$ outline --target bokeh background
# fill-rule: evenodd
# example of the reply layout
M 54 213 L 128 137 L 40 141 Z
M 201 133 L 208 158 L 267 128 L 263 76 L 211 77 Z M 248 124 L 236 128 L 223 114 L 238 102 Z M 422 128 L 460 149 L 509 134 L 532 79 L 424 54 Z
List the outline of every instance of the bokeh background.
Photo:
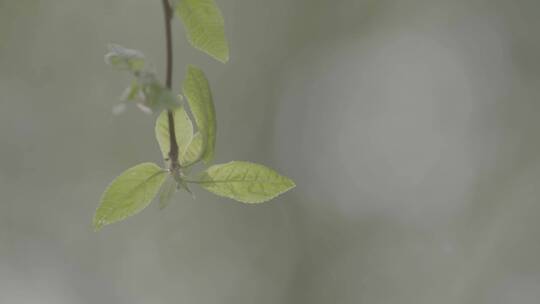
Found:
M 178 90 L 187 63 L 199 65 L 206 71 L 214 90 L 218 122 L 217 162 L 248 160 L 269 165 L 295 179 L 298 188 L 270 203 L 251 207 L 196 190 L 196 201 L 181 193 L 164 212 L 154 204 L 136 217 L 94 233 L 90 222 L 104 187 L 123 169 L 144 161 L 162 161 L 153 134 L 154 118 L 131 108 L 123 116 L 110 113 L 129 78 L 103 64 L 106 43 L 113 42 L 142 50 L 160 71 L 164 71 L 164 41 L 162 11 L 159 0 L 0 0 L 0 303 L 127 303 L 259 303 L 269 303 L 527 304 L 540 302 L 540 81 L 540 1 L 531 0 L 216 0 L 225 15 L 227 33 L 231 43 L 231 60 L 226 66 L 189 47 L 179 21 L 174 24 L 175 86 Z

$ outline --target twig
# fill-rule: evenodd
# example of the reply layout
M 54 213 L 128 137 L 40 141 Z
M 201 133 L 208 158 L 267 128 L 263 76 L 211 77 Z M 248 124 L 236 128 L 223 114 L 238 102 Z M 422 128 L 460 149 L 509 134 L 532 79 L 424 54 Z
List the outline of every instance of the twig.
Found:
M 166 44 L 166 85 L 169 90 L 172 88 L 173 54 L 172 36 L 171 25 L 171 21 L 173 16 L 172 11 L 170 4 L 168 0 L 162 0 L 163 7 L 164 13 L 165 24 Z M 175 172 L 180 169 L 180 165 L 178 159 L 179 153 L 177 139 L 176 141 L 174 115 L 172 110 L 167 110 L 168 118 L 168 123 L 170 146 L 169 156 L 170 162 L 170 166 L 171 172 Z

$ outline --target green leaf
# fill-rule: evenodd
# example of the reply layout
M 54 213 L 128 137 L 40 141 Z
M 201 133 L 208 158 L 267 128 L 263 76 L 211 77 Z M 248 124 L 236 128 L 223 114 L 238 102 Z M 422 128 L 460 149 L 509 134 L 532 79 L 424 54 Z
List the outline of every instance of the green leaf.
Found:
M 107 63 L 115 68 L 123 70 L 128 70 L 134 72 L 142 70 L 144 67 L 145 62 L 143 53 L 137 50 L 129 49 L 119 45 L 115 44 L 108 44 L 109 53 L 105 54 L 105 60 Z
M 96 211 L 93 221 L 94 228 L 98 230 L 105 225 L 113 223 L 122 220 L 139 212 L 149 204 L 157 194 L 160 188 L 167 176 L 166 171 L 152 163 L 143 163 L 129 169 L 124 172 L 113 181 L 108 187 L 102 196 L 100 205 Z
M 191 141 L 184 152 L 180 156 L 180 164 L 183 166 L 189 166 L 197 162 L 201 158 L 203 151 L 203 142 L 201 134 L 198 131 L 193 137 Z
M 178 187 L 177 183 L 174 179 L 169 177 L 166 180 L 162 186 L 160 191 L 159 198 L 159 208 L 162 209 L 166 208 L 169 204 Z
M 206 164 L 213 160 L 214 154 L 216 135 L 216 124 L 215 111 L 210 87 L 208 81 L 203 72 L 199 68 L 190 65 L 188 67 L 186 76 L 183 83 L 183 92 L 186 97 L 197 126 L 198 130 L 202 137 L 202 143 L 203 153 L 202 158 Z
M 225 35 L 224 26 L 224 20 L 219 9 L 213 0 L 175 0 L 175 10 L 180 17 L 184 25 L 188 39 L 192 46 L 208 54 L 218 60 L 224 63 L 229 60 L 229 52 L 228 43 Z
M 175 134 L 179 149 L 179 156 L 183 155 L 187 149 L 188 145 L 192 142 L 193 132 L 193 126 L 191 121 L 183 107 L 177 107 L 173 112 L 175 124 Z M 169 160 L 170 144 L 168 118 L 167 111 L 163 111 L 159 116 L 156 122 L 155 131 L 156 138 L 159 144 L 164 159 Z
M 295 187 L 295 183 L 290 179 L 284 176 L 279 175 L 276 171 L 262 165 L 248 162 L 237 161 L 233 161 L 225 164 L 215 165 L 210 167 L 205 171 L 197 182 L 204 188 L 212 193 L 246 203 L 261 203 L 269 200 Z

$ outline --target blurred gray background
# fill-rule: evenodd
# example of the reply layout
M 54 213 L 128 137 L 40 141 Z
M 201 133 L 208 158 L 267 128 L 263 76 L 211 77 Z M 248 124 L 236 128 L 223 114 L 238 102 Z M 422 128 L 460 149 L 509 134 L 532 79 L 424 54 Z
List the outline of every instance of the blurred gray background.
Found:
M 214 89 L 218 123 L 217 161 L 248 160 L 269 165 L 295 179 L 298 188 L 269 204 L 248 206 L 212 196 L 196 189 L 197 200 L 180 193 L 170 207 L 160 212 L 155 203 L 136 217 L 94 233 L 90 221 L 105 186 L 124 169 L 144 161 L 162 161 L 153 134 L 154 118 L 132 108 L 119 117 L 110 113 L 129 78 L 103 64 L 106 43 L 114 42 L 142 50 L 163 74 L 164 42 L 162 11 L 159 0 L 0 0 L 0 303 L 130 303 L 268 303 L 524 304 L 540 302 L 540 138 L 537 131 L 540 127 L 540 2 L 536 0 L 216 0 L 225 15 L 227 33 L 231 43 L 231 61 L 224 66 L 188 46 L 179 21 L 174 24 L 176 90 L 189 62 L 204 68 Z

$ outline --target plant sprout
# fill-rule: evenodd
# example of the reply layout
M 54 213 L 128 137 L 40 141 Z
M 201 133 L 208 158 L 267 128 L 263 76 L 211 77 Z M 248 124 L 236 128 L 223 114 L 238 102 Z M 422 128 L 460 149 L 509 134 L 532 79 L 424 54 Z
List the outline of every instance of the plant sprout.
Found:
M 172 77 L 173 55 L 171 22 L 175 13 L 182 20 L 188 41 L 191 45 L 223 63 L 229 61 L 229 50 L 224 28 L 224 21 L 221 13 L 213 0 L 162 0 L 165 20 L 166 52 L 166 84 L 161 83 L 153 70 L 149 68 L 143 53 L 114 44 L 109 45 L 109 52 L 105 57 L 106 62 L 114 68 L 128 72 L 133 76 L 133 80 L 122 96 L 123 101 L 136 104 L 143 111 L 149 113 L 159 113 L 155 127 L 155 134 L 165 162 L 165 169 L 153 163 L 143 163 L 126 170 L 111 183 L 105 191 L 93 220 L 94 229 L 98 230 L 105 225 L 117 222 L 137 213 L 146 207 L 157 197 L 161 207 L 165 207 L 177 191 L 183 189 L 191 194 L 190 186 L 195 184 L 217 195 L 229 198 L 244 203 L 254 204 L 265 202 L 295 187 L 295 183 L 290 179 L 263 165 L 242 161 L 233 161 L 223 164 L 211 165 L 214 158 L 217 126 L 213 99 L 208 79 L 200 68 L 189 64 L 182 86 L 182 92 L 179 96 L 172 92 Z M 201 172 L 192 175 L 192 167 L 200 162 L 209 167 Z

